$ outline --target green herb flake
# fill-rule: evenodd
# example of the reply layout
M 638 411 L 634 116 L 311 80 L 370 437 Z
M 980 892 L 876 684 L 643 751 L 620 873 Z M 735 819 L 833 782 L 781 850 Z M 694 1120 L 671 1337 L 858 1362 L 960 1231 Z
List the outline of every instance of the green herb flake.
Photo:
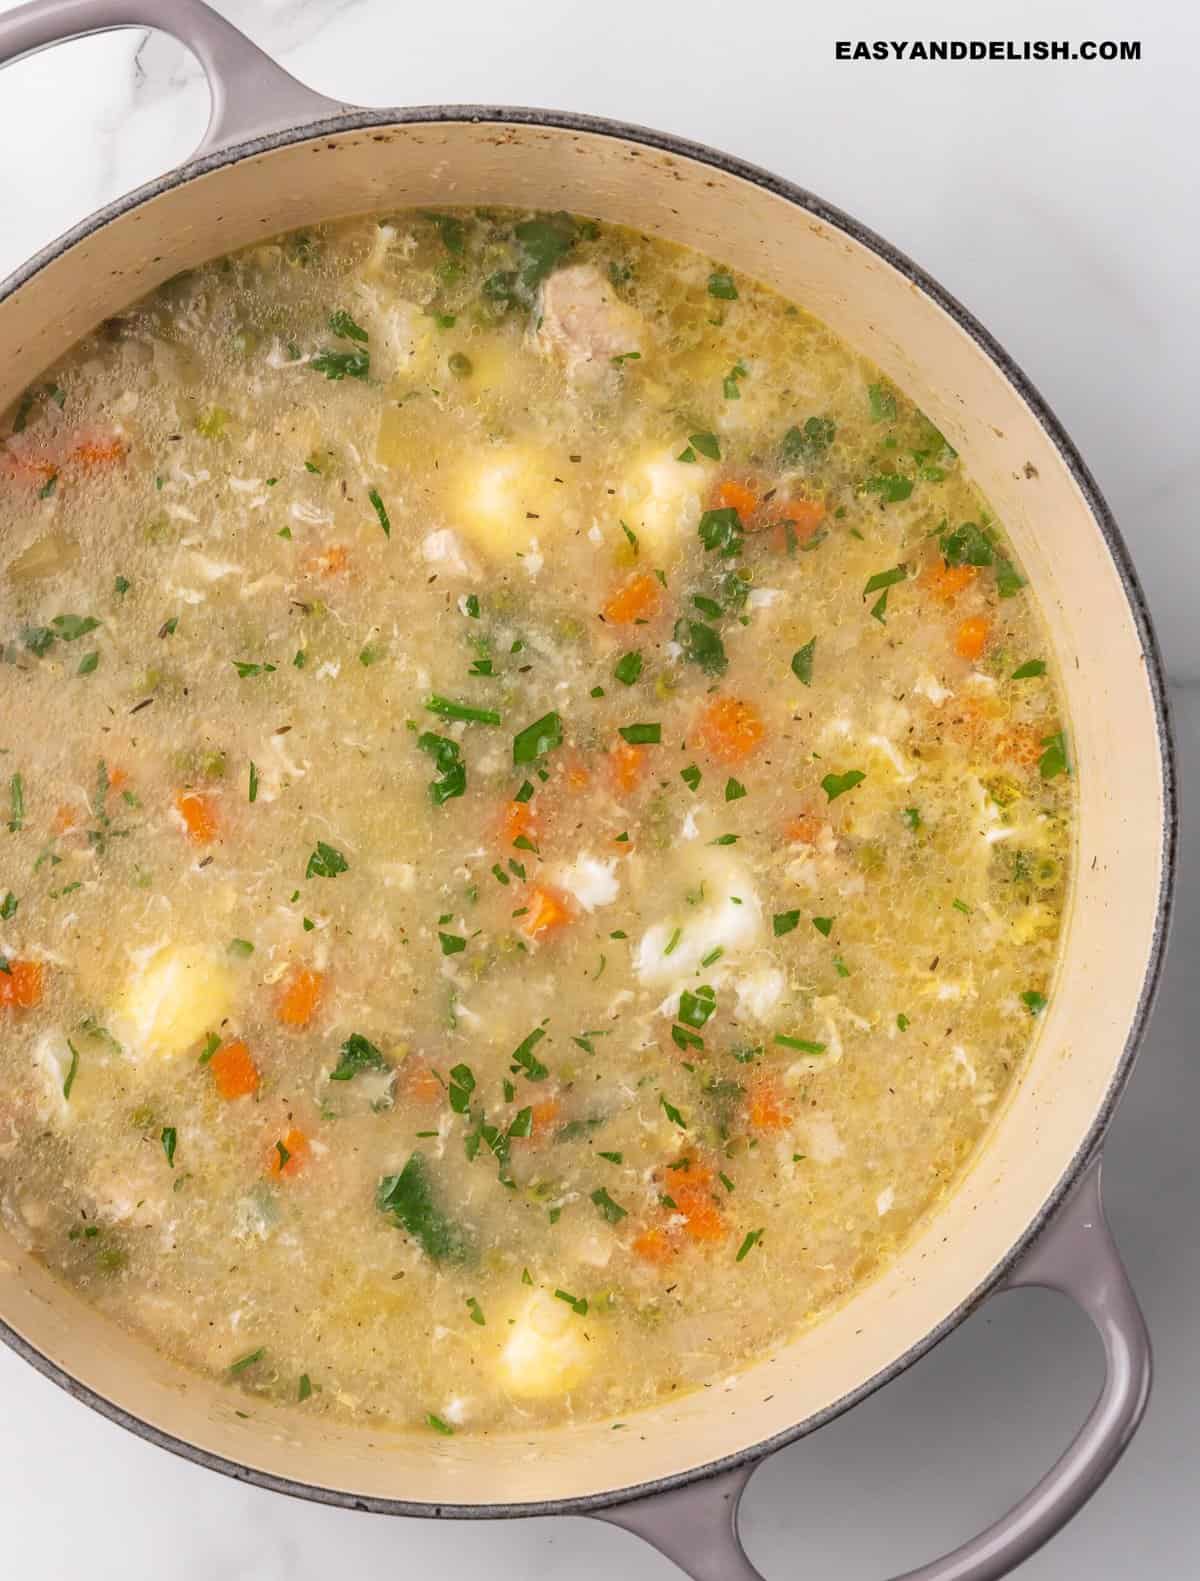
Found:
M 1070 773 L 1065 732 L 1060 731 L 1043 739 L 1040 743 L 1043 749 L 1039 762 L 1039 771 L 1042 779 L 1047 780 Z
M 899 1031 L 903 1032 L 907 1030 L 911 1024 L 910 1020 L 905 1014 L 901 1013 L 896 1016 L 896 1025 Z
M 502 721 L 500 713 L 494 710 L 479 708 L 434 694 L 425 703 L 426 710 L 444 718 L 457 721 L 478 723 L 494 726 L 500 725 Z
M 160 1138 L 162 1147 L 169 1166 L 174 1170 L 174 1162 L 177 1144 L 177 1131 L 175 1127 L 169 1126 L 162 1129 Z
M 642 674 L 644 661 L 640 652 L 633 651 L 625 653 L 617 662 L 613 672 L 616 679 L 626 686 L 630 686 L 636 683 Z
M 486 1318 L 478 1299 L 470 1296 L 466 1301 L 471 1321 L 478 1326 L 486 1326 Z
M 830 773 L 823 777 L 821 784 L 830 802 L 851 790 L 864 781 L 865 772 L 857 770 L 851 770 L 841 775 Z
M 537 1082 L 545 1079 L 549 1074 L 548 1068 L 538 1060 L 532 1051 L 545 1035 L 545 1027 L 537 1027 L 518 1046 L 510 1056 L 513 1075 L 522 1072 L 528 1080 Z
M 18 772 L 11 776 L 9 784 L 10 815 L 7 827 L 10 833 L 20 832 L 24 827 L 25 805 L 24 786 L 22 777 Z
M 465 951 L 467 943 L 466 937 L 454 935 L 439 931 L 438 938 L 443 956 L 449 956 Z
M 614 1200 L 604 1187 L 600 1187 L 590 1193 L 590 1199 L 598 1209 L 607 1223 L 616 1225 L 627 1215 L 627 1210 Z
M 661 723 L 636 723 L 631 725 L 619 727 L 619 733 L 626 742 L 632 745 L 661 744 Z
M 784 1034 L 776 1034 L 773 1041 L 776 1045 L 812 1055 L 818 1055 L 825 1052 L 827 1046 L 823 1043 L 807 1040 Z
M 454 1436 L 455 1428 L 433 1413 L 427 1413 L 425 1419 L 426 1425 L 443 1436 Z
M 391 1068 L 379 1049 L 360 1033 L 352 1033 L 341 1046 L 338 1063 L 328 1079 L 340 1082 L 350 1081 L 365 1070 L 376 1070 L 387 1071 Z
M 659 1094 L 660 1104 L 670 1122 L 682 1129 L 687 1129 L 687 1124 L 680 1110 L 668 1101 L 665 1095 Z
M 62 1087 L 63 1096 L 65 1101 L 69 1101 L 78 1070 L 79 1060 L 78 1052 L 73 1044 L 68 1039 L 67 1046 L 71 1055 L 71 1059 L 67 1074 Z
M 702 779 L 702 774 L 699 766 L 693 763 L 680 772 L 680 777 L 693 793 L 698 789 Z
M 1034 659 L 1025 662 L 1012 672 L 1011 680 L 1019 680 L 1039 677 L 1046 674 L 1047 666 L 1045 661 L 1040 659 Z
M 1046 996 L 1034 990 L 1029 990 L 1022 993 L 1020 997 L 1032 1016 L 1037 1017 L 1046 1006 L 1048 1002 Z
M 328 322 L 329 327 L 335 335 L 360 343 L 367 344 L 369 338 L 367 333 L 361 326 L 356 323 L 349 313 L 344 310 L 337 310 L 329 315 Z
M 514 737 L 512 752 L 514 765 L 530 764 L 562 744 L 563 737 L 561 719 L 557 712 L 551 712 L 523 729 Z
M 738 293 L 736 285 L 731 274 L 725 271 L 713 271 L 708 278 L 707 290 L 709 295 L 720 300 L 738 300 Z
M 881 383 L 875 383 L 868 386 L 868 397 L 871 423 L 877 423 L 883 421 L 895 421 L 897 414 L 896 396 Z
M 306 879 L 319 878 L 334 878 L 348 870 L 349 865 L 345 857 L 335 848 L 323 841 L 318 841 L 314 850 L 308 860 L 305 873 Z
M 391 525 L 389 515 L 378 490 L 373 487 L 368 492 L 368 498 L 374 510 L 386 538 L 390 539 L 391 533 Z
M 428 1165 L 422 1153 L 414 1152 L 399 1175 L 380 1178 L 376 1193 L 376 1207 L 414 1239 L 433 1262 L 464 1262 L 471 1255 L 471 1247 L 464 1233 L 437 1205 Z
M 266 1354 L 266 1347 L 260 1347 L 246 1354 L 233 1362 L 228 1370 L 231 1377 L 238 1376 L 263 1359 Z
M 796 677 L 804 686 L 811 686 L 812 680 L 814 655 L 816 638 L 815 637 L 794 653 L 791 660 L 791 670 Z
M 761 1240 L 764 1233 L 764 1228 L 759 1229 L 748 1232 L 742 1242 L 736 1255 L 735 1261 L 740 1263 Z
M 302 1373 L 299 1378 L 297 1394 L 297 1402 L 302 1403 L 311 1397 L 313 1390 L 310 1378 L 307 1373 Z
M 588 1312 L 588 1302 L 586 1298 L 579 1298 L 561 1289 L 555 1289 L 554 1296 L 570 1305 L 577 1315 L 586 1316 Z
M 242 938 L 235 938 L 228 944 L 228 953 L 236 957 L 247 958 L 254 953 L 254 944 Z
M 777 937 L 783 936 L 794 930 L 798 925 L 800 917 L 799 909 L 773 915 L 773 934 Z

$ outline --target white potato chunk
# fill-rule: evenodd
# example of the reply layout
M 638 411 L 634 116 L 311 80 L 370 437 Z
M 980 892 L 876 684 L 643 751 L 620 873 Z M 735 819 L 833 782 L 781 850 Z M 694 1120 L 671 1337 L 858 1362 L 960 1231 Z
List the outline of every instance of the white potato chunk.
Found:
M 447 527 L 429 532 L 421 542 L 421 555 L 426 564 L 436 567 L 438 571 L 461 577 L 478 577 L 478 569 L 466 550 L 460 535 Z
M 433 320 L 417 306 L 395 295 L 385 286 L 360 282 L 356 288 L 354 314 L 368 333 L 372 376 L 388 378 L 401 373 L 414 374 L 433 364 Z M 349 342 L 342 342 L 342 350 L 348 346 Z
M 579 265 L 555 271 L 542 285 L 536 318 L 535 343 L 539 350 L 560 360 L 571 378 L 599 374 L 611 368 L 613 357 L 643 348 L 645 326 L 640 314 L 617 297 L 612 287 L 593 265 Z
M 486 451 L 480 460 L 473 455 L 451 484 L 451 507 L 457 529 L 480 551 L 497 559 L 535 551 L 538 537 L 553 529 L 557 506 L 554 495 L 555 464 L 550 456 L 528 445 L 511 445 Z
M 620 891 L 620 882 L 616 873 L 617 859 L 604 861 L 592 856 L 590 852 L 581 851 L 571 863 L 564 865 L 557 870 L 556 883 L 570 894 L 589 913 L 600 907 L 607 906 L 615 901 Z
M 697 529 L 714 468 L 701 459 L 691 463 L 679 462 L 676 457 L 683 449 L 682 442 L 678 451 L 645 452 L 619 490 L 620 516 L 636 534 L 643 552 L 656 563 L 665 564 L 677 555 L 686 541 Z
M 595 1336 L 587 1334 L 584 1321 L 569 1304 L 542 1290 L 531 1293 L 517 1313 L 498 1361 L 499 1381 L 508 1394 L 519 1399 L 542 1399 L 566 1392 L 577 1386 L 591 1369 L 594 1361 Z
M 719 947 L 728 966 L 730 958 L 754 948 L 763 933 L 762 907 L 743 863 L 721 851 L 708 850 L 695 862 L 695 884 L 690 892 L 700 898 L 692 904 L 682 903 L 671 916 L 650 926 L 643 935 L 633 957 L 634 970 L 644 985 L 686 984 L 699 968 L 700 960 Z
M 233 979 L 223 961 L 199 947 L 183 945 L 159 948 L 146 960 L 136 963 L 115 1010 L 114 1025 L 119 1040 L 136 1055 L 166 1057 L 181 1054 L 226 1018 L 233 1003 Z
M 761 967 L 736 980 L 737 1010 L 739 1019 L 751 1018 L 763 1022 L 769 1020 L 786 987 L 786 976 L 780 969 L 772 967 Z

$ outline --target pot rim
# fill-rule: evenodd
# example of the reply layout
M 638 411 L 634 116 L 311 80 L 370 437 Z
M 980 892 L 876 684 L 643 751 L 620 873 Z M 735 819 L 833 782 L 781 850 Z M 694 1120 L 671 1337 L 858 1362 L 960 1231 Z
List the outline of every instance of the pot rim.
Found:
M 489 1519 L 588 1514 L 689 1485 L 758 1461 L 819 1429 L 900 1375 L 958 1327 L 999 1285 L 1049 1223 L 1098 1150 L 1136 1058 L 1160 984 L 1172 913 L 1178 856 L 1179 803 L 1173 727 L 1162 655 L 1141 584 L 1116 521 L 1087 465 L 1037 387 L 984 326 L 943 286 L 879 234 L 804 188 L 740 158 L 678 136 L 601 116 L 531 107 L 454 105 L 398 108 L 360 108 L 250 138 L 188 162 L 102 207 L 32 257 L 0 283 L 0 304 L 47 265 L 114 220 L 189 181 L 275 149 L 325 136 L 376 127 L 470 123 L 529 126 L 597 135 L 639 144 L 747 181 L 805 210 L 874 253 L 947 313 L 989 359 L 1028 406 L 1080 489 L 1114 563 L 1141 643 L 1155 715 L 1163 786 L 1162 863 L 1155 921 L 1145 974 L 1125 1045 L 1095 1119 L 1042 1208 L 984 1280 L 951 1313 L 900 1356 L 821 1411 L 762 1441 L 696 1467 L 630 1487 L 552 1500 L 474 1504 L 434 1503 L 363 1495 L 280 1476 L 225 1457 L 159 1429 L 71 1375 L 0 1319 L 0 1340 L 68 1394 L 147 1441 L 203 1467 L 257 1487 L 330 1506 L 379 1514 L 468 1519 Z

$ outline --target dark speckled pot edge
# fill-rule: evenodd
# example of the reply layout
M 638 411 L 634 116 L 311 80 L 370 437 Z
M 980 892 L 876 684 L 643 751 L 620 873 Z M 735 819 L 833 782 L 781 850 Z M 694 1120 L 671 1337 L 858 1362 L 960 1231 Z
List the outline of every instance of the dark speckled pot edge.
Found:
M 669 1491 L 754 1463 L 823 1426 L 898 1376 L 956 1328 L 1011 1272 L 1065 1200 L 1098 1149 L 1143 1038 L 1160 981 L 1170 924 L 1177 863 L 1179 807 L 1174 737 L 1162 658 L 1141 585 L 1118 527 L 1092 475 L 1051 409 L 1022 370 L 962 304 L 901 252 L 864 225 L 800 187 L 728 154 L 670 135 L 604 118 L 540 109 L 486 106 L 436 106 L 399 109 L 356 109 L 236 144 L 180 167 L 103 208 L 31 258 L 0 285 L 0 302 L 53 260 L 122 215 L 191 180 L 279 147 L 337 133 L 379 127 L 463 122 L 533 126 L 612 137 L 698 163 L 756 185 L 801 208 L 866 247 L 938 304 L 990 359 L 1031 410 L 1081 490 L 1116 566 L 1140 640 L 1157 721 L 1163 789 L 1162 866 L 1156 921 L 1141 991 L 1124 1050 L 1096 1119 L 1042 1209 L 986 1279 L 953 1312 L 898 1359 L 822 1411 L 768 1439 L 720 1459 L 648 1483 L 571 1498 L 533 1502 L 459 1505 L 367 1497 L 277 1476 L 222 1457 L 159 1430 L 73 1378 L 0 1320 L 0 1339 L 70 1395 L 149 1442 L 216 1472 L 261 1488 L 341 1508 L 391 1515 L 483 1519 L 589 1514 L 650 1495 Z

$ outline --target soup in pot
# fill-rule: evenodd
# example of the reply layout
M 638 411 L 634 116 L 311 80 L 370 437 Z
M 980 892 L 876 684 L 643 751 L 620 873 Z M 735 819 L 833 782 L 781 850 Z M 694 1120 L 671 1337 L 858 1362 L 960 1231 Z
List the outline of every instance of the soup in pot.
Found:
M 798 306 L 697 253 L 568 215 L 448 210 L 352 220 L 260 245 L 176 279 L 80 344 L 9 412 L 0 451 L 0 1215 L 6 1228 L 95 1307 L 245 1395 L 447 1435 L 624 1415 L 761 1357 L 868 1281 L 953 1187 L 1021 1070 L 1052 987 L 1072 843 L 1071 756 L 1046 628 L 1004 534 L 947 440 L 901 391 Z

